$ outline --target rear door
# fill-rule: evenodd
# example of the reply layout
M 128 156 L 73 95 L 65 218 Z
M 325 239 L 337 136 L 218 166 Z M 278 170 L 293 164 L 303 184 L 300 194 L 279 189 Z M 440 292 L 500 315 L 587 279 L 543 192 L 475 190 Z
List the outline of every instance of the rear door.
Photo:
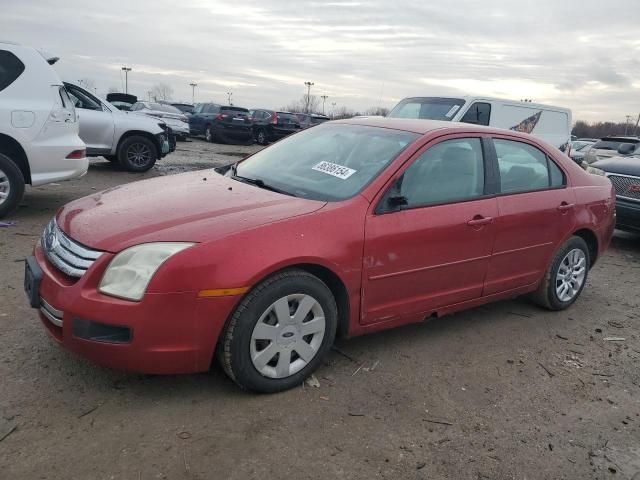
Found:
M 410 165 L 390 186 L 375 212 L 370 213 L 366 218 L 363 275 L 362 323 L 368 324 L 402 318 L 409 321 L 421 319 L 438 308 L 481 297 L 495 235 L 495 220 L 498 214 L 497 201 L 491 192 L 495 185 L 485 167 L 485 149 L 481 137 L 471 135 L 457 135 L 446 137 L 418 152 Z
M 531 285 L 540 280 L 560 242 L 573 231 L 575 223 L 574 211 L 575 197 L 573 190 L 567 186 L 567 175 L 548 155 L 533 144 L 517 138 L 495 135 L 493 139 L 492 157 L 494 155 L 499 194 L 497 198 L 499 214 L 496 224 L 496 238 L 485 284 L 484 296 Z

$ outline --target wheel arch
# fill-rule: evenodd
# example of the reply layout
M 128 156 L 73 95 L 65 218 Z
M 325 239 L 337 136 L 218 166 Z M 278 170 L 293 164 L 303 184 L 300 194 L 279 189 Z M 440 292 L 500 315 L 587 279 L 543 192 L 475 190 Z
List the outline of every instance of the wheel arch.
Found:
M 31 174 L 27 156 L 26 153 L 18 141 L 8 135 L 0 133 L 0 153 L 1 153 L 11 158 L 16 164 L 22 173 L 25 183 L 31 184 Z
M 124 141 L 131 137 L 138 136 L 144 137 L 152 142 L 156 149 L 156 156 L 159 161 L 161 154 L 161 146 L 157 137 L 154 135 L 148 132 L 140 130 L 129 130 L 122 135 L 119 140 L 117 146 L 116 151 L 116 155 L 119 155 L 120 148 Z
M 588 246 L 589 252 L 590 268 L 594 265 L 598 257 L 599 248 L 599 244 L 598 239 L 596 235 L 591 229 L 585 228 L 581 228 L 573 233 L 573 236 L 576 236 L 582 238 Z

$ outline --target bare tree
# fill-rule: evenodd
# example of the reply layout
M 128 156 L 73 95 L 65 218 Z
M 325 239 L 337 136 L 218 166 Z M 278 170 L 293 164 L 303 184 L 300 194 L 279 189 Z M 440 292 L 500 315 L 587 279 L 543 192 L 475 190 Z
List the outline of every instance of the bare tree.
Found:
M 170 100 L 173 94 L 173 88 L 167 84 L 163 83 L 157 83 L 152 88 L 152 95 L 155 100 Z
M 83 78 L 79 80 L 78 79 L 78 84 L 82 87 L 91 92 L 95 92 L 95 82 L 93 79 L 89 78 Z
M 316 113 L 320 110 L 320 106 L 321 102 L 320 98 L 314 95 L 310 95 L 307 99 L 307 95 L 305 94 L 298 100 L 292 102 L 282 108 L 283 110 L 295 113 L 307 113 L 307 107 L 308 109 L 308 113 Z M 306 106 L 308 101 L 308 107 Z
M 624 135 L 626 130 L 630 135 L 634 135 L 634 125 L 631 125 L 630 133 L 628 131 L 629 124 L 622 122 L 610 122 L 612 121 L 590 123 L 580 120 L 575 122 L 572 132 L 575 135 L 579 138 L 601 138 L 610 135 Z
M 364 112 L 365 115 L 376 116 L 383 116 L 383 117 L 387 116 L 390 110 L 388 108 L 384 107 L 371 107 Z
M 351 118 L 360 114 L 359 113 L 354 111 L 345 106 L 343 106 L 335 109 L 333 112 L 332 118 L 337 119 L 342 119 Z

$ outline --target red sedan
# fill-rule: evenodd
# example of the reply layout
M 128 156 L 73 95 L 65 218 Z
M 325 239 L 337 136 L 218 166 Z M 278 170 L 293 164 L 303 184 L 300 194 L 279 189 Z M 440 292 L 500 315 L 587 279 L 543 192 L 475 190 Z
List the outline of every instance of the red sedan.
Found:
M 469 125 L 417 120 L 367 118 L 325 123 L 278 142 L 221 173 L 203 171 L 155 178 L 100 192 L 68 204 L 51 221 L 25 267 L 25 290 L 51 336 L 65 347 L 100 364 L 125 370 L 161 374 L 207 371 L 216 355 L 230 377 L 242 387 L 256 391 L 273 392 L 299 385 L 317 367 L 337 336 L 354 336 L 439 316 L 509 297 L 530 294 L 544 307 L 554 310 L 566 309 L 579 297 L 591 266 L 608 246 L 615 224 L 615 196 L 609 179 L 587 173 L 553 147 L 527 134 Z

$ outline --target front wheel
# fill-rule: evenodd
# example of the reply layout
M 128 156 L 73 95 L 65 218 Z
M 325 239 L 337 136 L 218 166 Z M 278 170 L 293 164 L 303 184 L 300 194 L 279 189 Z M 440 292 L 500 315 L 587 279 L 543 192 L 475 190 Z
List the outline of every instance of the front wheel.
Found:
M 562 310 L 567 308 L 575 302 L 585 286 L 591 262 L 588 245 L 581 237 L 573 236 L 561 246 L 551 263 L 538 289 L 533 295 L 533 300 L 540 305 L 550 310 Z
M 23 197 L 25 186 L 25 182 L 22 173 L 16 164 L 7 156 L 0 153 L 0 219 L 14 211 L 19 205 Z
M 208 142 L 213 142 L 213 133 L 211 125 L 207 125 L 205 128 L 205 140 Z
M 256 141 L 259 145 L 263 145 L 264 146 L 268 144 L 267 134 L 265 129 L 259 129 L 256 135 Z
M 242 388 L 265 393 L 279 392 L 300 385 L 319 365 L 334 341 L 338 317 L 336 302 L 329 288 L 319 278 L 300 270 L 289 270 L 270 277 L 254 288 L 238 306 L 221 337 L 218 347 L 218 357 L 226 373 Z
M 128 171 L 139 173 L 146 172 L 154 166 L 158 157 L 157 149 L 153 142 L 146 137 L 138 136 L 131 136 L 124 140 L 118 150 L 118 160 L 121 166 Z

